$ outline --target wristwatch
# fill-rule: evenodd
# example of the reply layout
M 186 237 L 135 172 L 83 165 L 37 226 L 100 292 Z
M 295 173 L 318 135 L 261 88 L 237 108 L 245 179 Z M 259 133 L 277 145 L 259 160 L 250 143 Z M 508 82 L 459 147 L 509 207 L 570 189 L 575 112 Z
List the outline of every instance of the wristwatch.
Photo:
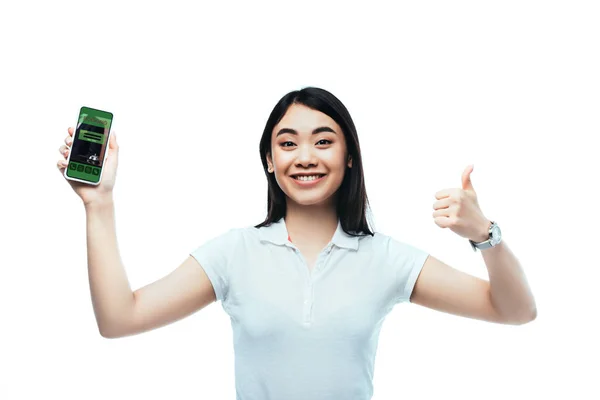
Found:
M 474 251 L 478 250 L 476 249 L 482 250 L 493 247 L 501 242 L 502 236 L 500 228 L 496 222 L 491 221 L 491 225 L 489 229 L 489 238 L 486 240 L 478 243 L 473 241 L 469 239 L 470 244 Z

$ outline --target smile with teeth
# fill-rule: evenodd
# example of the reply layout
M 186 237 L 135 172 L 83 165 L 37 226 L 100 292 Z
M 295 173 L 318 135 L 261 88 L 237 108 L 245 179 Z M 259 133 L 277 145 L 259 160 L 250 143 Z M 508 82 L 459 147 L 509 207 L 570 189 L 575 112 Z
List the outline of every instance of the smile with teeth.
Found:
M 311 181 L 320 178 L 324 176 L 323 174 L 319 174 L 321 175 L 303 176 L 293 176 L 294 179 L 302 181 Z

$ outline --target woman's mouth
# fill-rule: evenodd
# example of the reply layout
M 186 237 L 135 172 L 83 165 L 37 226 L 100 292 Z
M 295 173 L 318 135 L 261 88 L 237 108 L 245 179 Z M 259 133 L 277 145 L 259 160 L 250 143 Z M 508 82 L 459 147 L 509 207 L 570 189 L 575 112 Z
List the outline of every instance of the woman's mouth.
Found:
M 315 174 L 317 175 L 307 176 L 291 176 L 294 181 L 294 182 L 301 186 L 310 186 L 314 185 L 319 182 L 322 181 L 326 174 Z

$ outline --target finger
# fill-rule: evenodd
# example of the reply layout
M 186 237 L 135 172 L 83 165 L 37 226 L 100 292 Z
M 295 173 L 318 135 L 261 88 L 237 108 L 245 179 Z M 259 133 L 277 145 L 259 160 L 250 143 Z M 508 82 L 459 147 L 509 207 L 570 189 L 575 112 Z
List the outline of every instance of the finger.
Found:
M 451 218 L 445 217 L 441 216 L 443 217 L 438 217 L 434 218 L 434 222 L 441 228 L 447 228 L 452 225 L 453 222 Z
M 433 205 L 433 209 L 435 210 L 444 208 L 448 208 L 452 203 L 452 199 L 450 197 L 446 197 L 439 200 L 435 201 Z
M 452 210 L 449 208 L 441 208 L 443 209 L 438 209 L 433 212 L 432 215 L 434 218 L 441 217 L 449 217 L 451 214 Z
M 66 160 L 58 160 L 57 163 L 57 168 L 60 170 L 65 169 L 68 164 Z
M 71 146 L 72 142 L 73 142 L 73 138 L 71 136 L 67 136 L 69 137 L 65 138 L 64 142 L 65 142 L 67 146 Z
M 69 127 L 68 130 L 68 132 L 69 136 L 73 136 L 74 131 L 73 127 Z
M 449 189 L 444 189 L 435 193 L 435 198 L 438 199 L 438 200 L 449 196 Z
M 68 155 L 69 151 L 70 150 L 68 146 L 64 145 L 61 145 L 59 149 L 59 152 L 66 157 Z
M 439 200 L 448 197 L 456 197 L 458 190 L 457 188 L 449 188 L 438 191 L 435 195 L 435 198 Z
M 118 149 L 118 146 L 116 136 L 116 132 L 114 131 L 110 134 L 109 143 L 109 147 L 112 149 Z

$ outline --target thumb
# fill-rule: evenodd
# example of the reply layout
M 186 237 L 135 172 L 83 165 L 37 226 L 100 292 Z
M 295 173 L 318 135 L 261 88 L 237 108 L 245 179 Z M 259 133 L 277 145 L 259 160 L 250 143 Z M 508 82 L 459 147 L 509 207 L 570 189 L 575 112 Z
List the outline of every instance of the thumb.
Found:
M 114 163 L 116 165 L 117 161 L 118 163 L 118 158 L 119 148 L 116 137 L 116 132 L 114 131 L 110 134 L 109 141 L 109 147 L 106 152 L 106 162 L 110 163 L 110 164 Z
M 109 144 L 109 148 L 112 150 L 118 150 L 118 145 L 116 135 L 116 131 L 113 131 L 111 135 L 110 134 Z
M 462 186 L 464 190 L 469 190 L 474 192 L 475 191 L 471 181 L 470 173 L 471 174 L 474 168 L 474 164 L 470 164 L 464 171 L 462 175 Z

